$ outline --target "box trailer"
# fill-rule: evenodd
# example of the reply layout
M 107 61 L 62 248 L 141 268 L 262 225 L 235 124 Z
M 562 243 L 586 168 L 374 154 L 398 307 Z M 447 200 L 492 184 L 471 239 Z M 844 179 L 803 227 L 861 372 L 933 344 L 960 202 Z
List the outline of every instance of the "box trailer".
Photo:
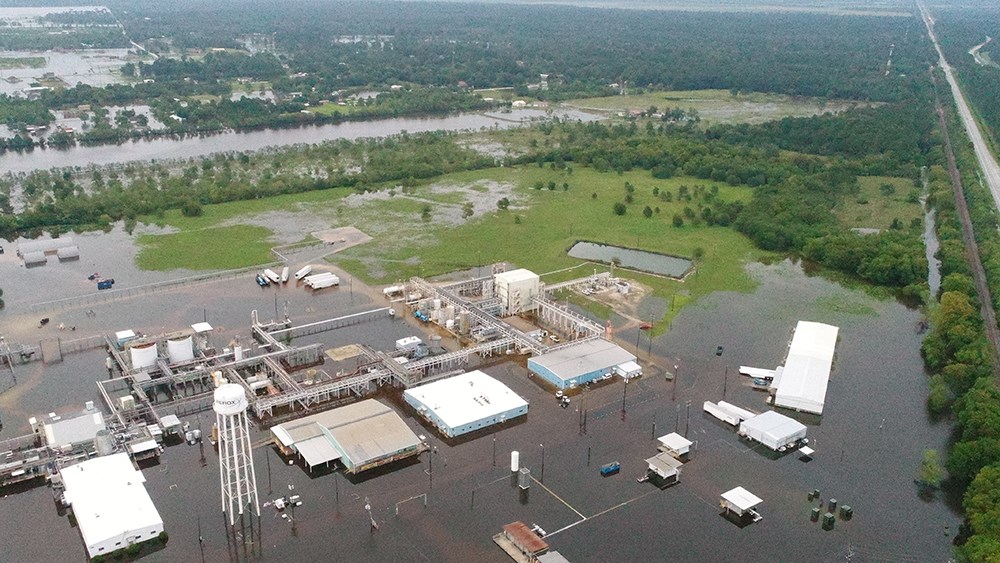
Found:
M 285 266 L 282 270 L 280 277 L 280 281 L 283 283 L 287 282 L 289 278 L 289 267 Z
M 277 273 L 270 269 L 263 270 L 263 275 L 271 282 L 276 284 L 280 282 L 280 277 Z
M 294 276 L 297 281 L 302 279 L 310 274 L 312 270 L 312 265 L 306 265 L 297 271 Z
M 331 273 L 323 273 L 309 276 L 305 279 L 307 285 L 313 289 L 319 289 L 339 285 L 340 281 L 339 277 Z

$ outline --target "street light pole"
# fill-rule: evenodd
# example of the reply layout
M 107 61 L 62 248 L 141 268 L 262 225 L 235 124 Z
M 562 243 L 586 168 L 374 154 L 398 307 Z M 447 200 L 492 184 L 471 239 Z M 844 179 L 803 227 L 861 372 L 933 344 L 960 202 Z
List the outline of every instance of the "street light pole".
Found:
M 626 399 L 628 382 L 630 378 L 625 375 L 624 380 L 623 395 L 622 399 L 621 416 L 623 422 L 626 418 Z
M 674 372 L 672 388 L 672 401 L 676 401 L 676 390 L 677 380 L 679 377 L 679 364 L 674 364 Z
M 545 456 L 545 449 L 544 445 L 540 443 L 542 457 L 541 458 L 541 469 L 540 480 L 543 484 L 544 482 Z

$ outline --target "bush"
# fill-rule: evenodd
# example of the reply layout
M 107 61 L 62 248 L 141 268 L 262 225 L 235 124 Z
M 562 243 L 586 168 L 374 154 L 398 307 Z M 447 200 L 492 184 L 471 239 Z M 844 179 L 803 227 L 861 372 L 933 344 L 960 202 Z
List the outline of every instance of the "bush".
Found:
M 621 216 L 625 215 L 627 209 L 625 204 L 621 202 L 616 202 L 613 207 L 613 211 L 615 215 Z
M 198 217 L 203 214 L 203 210 L 201 206 L 197 201 L 189 200 L 182 205 L 181 211 L 183 216 L 188 217 Z

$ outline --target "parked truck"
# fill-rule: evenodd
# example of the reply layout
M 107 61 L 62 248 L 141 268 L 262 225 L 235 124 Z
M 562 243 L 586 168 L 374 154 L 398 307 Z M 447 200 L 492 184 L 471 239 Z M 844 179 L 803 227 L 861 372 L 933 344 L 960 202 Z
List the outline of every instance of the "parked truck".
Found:
M 315 290 L 321 289 L 334 286 L 339 285 L 340 281 L 339 277 L 332 273 L 322 273 L 309 276 L 305 278 L 306 285 Z

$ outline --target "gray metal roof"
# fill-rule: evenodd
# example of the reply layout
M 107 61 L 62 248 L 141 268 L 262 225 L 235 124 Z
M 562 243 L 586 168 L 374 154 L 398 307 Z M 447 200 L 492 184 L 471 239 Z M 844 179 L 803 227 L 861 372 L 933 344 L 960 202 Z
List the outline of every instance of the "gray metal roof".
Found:
M 555 351 L 532 358 L 531 362 L 548 369 L 563 380 L 569 380 L 591 372 L 616 366 L 623 363 L 636 360 L 636 356 L 615 344 L 606 340 L 599 338 L 560 348 Z
M 409 448 L 417 448 L 419 439 L 399 416 L 390 408 L 375 400 L 367 400 L 327 412 L 333 414 L 333 425 L 322 424 L 327 428 L 341 450 L 356 467 Z
M 44 239 L 20 241 L 17 243 L 19 252 L 23 255 L 34 252 L 50 252 L 62 248 L 76 246 L 76 244 L 71 237 L 61 237 L 54 239 Z
M 272 432 L 286 445 L 293 445 L 308 461 L 311 456 L 320 463 L 337 458 L 329 458 L 330 452 L 324 449 L 320 451 L 317 438 L 322 436 L 324 441 L 330 442 L 328 436 L 334 440 L 336 446 L 356 467 L 409 448 L 415 448 L 419 443 L 419 439 L 393 409 L 373 399 L 369 399 L 331 410 L 304 417 L 272 428 Z
M 44 428 L 48 445 L 55 447 L 83 443 L 94 439 L 99 431 L 106 428 L 102 413 L 98 411 L 90 411 L 75 417 L 46 423 Z
M 308 465 L 312 467 L 341 458 L 339 453 L 329 441 L 326 437 L 321 435 L 296 443 L 296 448 L 303 457 Z
M 47 262 L 47 258 L 43 251 L 32 251 L 34 252 L 22 253 L 22 259 L 26 265 L 43 264 Z

